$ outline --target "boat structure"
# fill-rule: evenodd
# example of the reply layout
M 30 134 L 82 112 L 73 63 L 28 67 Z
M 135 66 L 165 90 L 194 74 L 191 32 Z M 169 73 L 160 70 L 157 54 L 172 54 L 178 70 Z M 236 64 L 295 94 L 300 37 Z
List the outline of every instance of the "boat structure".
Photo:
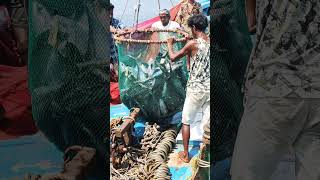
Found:
M 141 29 L 143 29 L 150 28 L 152 24 L 160 20 L 159 16 L 157 16 L 142 22 L 138 24 L 138 28 Z M 197 3 L 198 1 L 201 5 L 201 9 L 202 7 L 203 14 L 207 16 L 208 20 L 210 20 L 209 10 L 210 6 L 210 1 L 208 0 L 198 0 Z M 170 9 L 171 20 L 175 20 L 176 17 L 181 5 L 181 2 Z

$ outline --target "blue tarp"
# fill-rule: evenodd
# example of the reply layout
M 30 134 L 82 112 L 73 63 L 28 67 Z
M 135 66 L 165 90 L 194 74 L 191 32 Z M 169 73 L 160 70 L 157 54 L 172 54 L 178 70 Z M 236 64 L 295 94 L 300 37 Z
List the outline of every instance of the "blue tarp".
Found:
M 17 179 L 23 179 L 23 176 L 29 173 L 35 174 L 56 173 L 62 171 L 63 159 L 63 153 L 61 152 L 41 134 L 36 134 L 31 136 L 26 136 L 11 140 L 0 141 L 0 180 L 16 178 Z
M 110 120 L 114 118 L 122 117 L 124 116 L 128 116 L 130 114 L 130 110 L 123 104 L 118 104 L 120 105 L 115 105 L 110 107 Z M 138 118 L 134 126 L 135 131 L 134 135 L 139 138 L 143 137 L 143 135 L 145 127 L 145 120 L 142 118 Z

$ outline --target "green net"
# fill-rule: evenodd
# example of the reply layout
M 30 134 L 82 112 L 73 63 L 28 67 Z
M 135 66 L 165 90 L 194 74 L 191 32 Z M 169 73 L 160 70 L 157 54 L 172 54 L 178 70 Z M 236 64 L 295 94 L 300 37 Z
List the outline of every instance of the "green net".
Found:
M 185 35 L 175 31 L 137 31 L 132 33 L 125 33 L 118 35 L 117 42 L 119 57 L 119 84 L 121 100 L 124 104 L 130 108 L 135 107 L 139 107 L 141 111 L 148 121 L 154 121 L 161 125 L 161 119 L 169 117 L 182 110 L 185 97 L 185 90 L 187 79 L 186 58 L 184 57 L 172 63 L 168 57 L 166 39 L 170 36 L 183 41 L 174 42 L 174 50 L 177 51 L 183 47 L 184 43 Z
M 248 30 L 245 12 L 244 1 L 218 0 L 213 2 L 211 9 L 211 41 L 211 61 L 213 62 L 211 66 L 211 74 L 210 78 L 213 85 L 210 90 L 211 99 L 211 116 L 214 120 L 211 123 L 211 143 L 212 141 L 211 150 L 213 153 L 212 162 L 218 161 L 226 158 L 232 156 L 234 143 L 235 143 L 238 128 L 243 111 L 243 95 L 241 89 L 244 79 L 245 70 L 250 56 L 252 45 Z
M 109 37 L 107 31 L 109 25 L 105 8 L 107 3 L 100 0 L 95 1 L 81 0 L 34 0 L 29 3 L 30 24 L 29 27 L 29 60 L 28 64 L 29 76 L 29 87 L 32 98 L 32 111 L 34 119 L 38 127 L 47 137 L 52 142 L 62 151 L 68 147 L 74 145 L 88 146 L 97 149 L 97 160 L 106 162 L 108 153 L 107 144 L 104 140 L 109 133 L 108 128 L 108 93 L 109 77 L 108 73 L 109 65 Z M 99 173 L 107 173 L 100 169 Z

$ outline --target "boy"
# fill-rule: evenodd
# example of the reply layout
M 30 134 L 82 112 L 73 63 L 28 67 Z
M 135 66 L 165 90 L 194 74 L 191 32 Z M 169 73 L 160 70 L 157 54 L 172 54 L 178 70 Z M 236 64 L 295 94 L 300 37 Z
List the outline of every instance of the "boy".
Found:
M 205 31 L 208 26 L 208 22 L 207 18 L 203 15 L 196 15 L 188 18 L 188 26 L 191 30 L 194 39 L 189 41 L 180 51 L 176 52 L 173 51 L 173 39 L 171 38 L 167 39 L 169 57 L 172 62 L 186 55 L 190 56 L 188 57 L 189 70 L 189 78 L 187 84 L 187 89 L 186 98 L 183 109 L 182 120 L 182 134 L 184 150 L 185 151 L 179 152 L 179 158 L 185 162 L 189 162 L 188 150 L 188 146 L 190 137 L 190 124 L 192 124 L 195 119 L 197 112 L 202 111 L 203 115 L 201 122 L 202 126 L 203 125 L 210 120 L 210 41 L 209 37 L 205 33 Z

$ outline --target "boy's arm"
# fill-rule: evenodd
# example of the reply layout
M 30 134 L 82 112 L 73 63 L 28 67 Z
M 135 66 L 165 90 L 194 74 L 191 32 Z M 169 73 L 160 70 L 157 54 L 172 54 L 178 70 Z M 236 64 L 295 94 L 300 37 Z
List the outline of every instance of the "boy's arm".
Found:
M 181 58 L 182 57 L 190 54 L 192 50 L 192 48 L 194 45 L 194 41 L 192 40 L 187 43 L 182 49 L 177 52 L 174 52 L 173 47 L 173 38 L 169 38 L 167 41 L 168 49 L 168 54 L 171 61 L 174 61 Z
M 189 71 L 190 67 L 190 53 L 187 57 L 187 68 Z
M 256 31 L 256 0 L 246 0 L 246 11 L 248 23 L 249 32 L 251 33 L 255 33 Z

